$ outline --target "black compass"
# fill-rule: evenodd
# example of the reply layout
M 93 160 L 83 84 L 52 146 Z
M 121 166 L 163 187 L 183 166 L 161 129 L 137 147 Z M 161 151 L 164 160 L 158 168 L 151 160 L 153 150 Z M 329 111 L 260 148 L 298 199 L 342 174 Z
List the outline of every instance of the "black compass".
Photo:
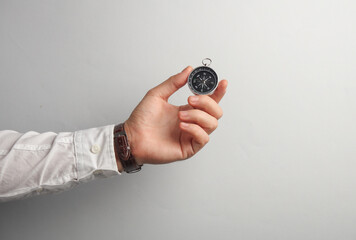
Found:
M 204 66 L 201 66 L 194 69 L 190 74 L 188 78 L 188 85 L 190 89 L 194 94 L 199 95 L 208 95 L 212 93 L 216 88 L 218 84 L 218 77 L 215 71 L 211 68 L 209 66 L 212 61 L 208 58 L 204 58 L 202 62 Z

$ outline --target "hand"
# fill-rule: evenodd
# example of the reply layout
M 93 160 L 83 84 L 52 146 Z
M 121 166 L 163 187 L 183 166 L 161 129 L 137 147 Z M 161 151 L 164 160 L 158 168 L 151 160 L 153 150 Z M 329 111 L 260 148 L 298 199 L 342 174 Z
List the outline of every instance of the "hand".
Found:
M 125 128 L 132 153 L 139 164 L 161 164 L 189 158 L 199 151 L 209 140 L 209 134 L 213 132 L 218 126 L 218 119 L 222 117 L 223 112 L 218 103 L 222 98 L 226 92 L 227 84 L 227 80 L 222 80 L 213 94 L 209 96 L 205 95 L 193 96 L 188 97 L 188 105 L 176 106 L 168 103 L 168 98 L 186 83 L 192 68 L 189 66 L 180 73 L 173 76 L 154 88 L 148 91 L 142 100 L 134 110 L 125 124 Z

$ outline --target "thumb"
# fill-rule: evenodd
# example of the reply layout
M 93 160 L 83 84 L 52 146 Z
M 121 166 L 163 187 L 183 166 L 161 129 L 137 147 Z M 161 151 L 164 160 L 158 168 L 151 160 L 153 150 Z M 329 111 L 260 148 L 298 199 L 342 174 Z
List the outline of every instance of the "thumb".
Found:
M 157 86 L 150 90 L 151 94 L 158 96 L 166 100 L 175 92 L 180 88 L 184 86 L 191 71 L 192 71 L 192 67 L 191 66 L 187 66 L 183 71 L 179 73 L 168 78 L 168 79 Z

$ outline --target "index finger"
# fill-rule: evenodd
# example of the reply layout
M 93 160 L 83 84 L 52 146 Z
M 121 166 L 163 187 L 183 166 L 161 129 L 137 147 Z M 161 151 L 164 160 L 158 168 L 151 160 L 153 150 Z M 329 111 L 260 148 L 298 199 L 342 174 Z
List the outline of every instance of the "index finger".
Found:
M 209 96 L 216 101 L 218 103 L 219 103 L 221 99 L 222 99 L 226 92 L 227 84 L 228 86 L 228 81 L 224 79 L 219 82 L 218 86 L 212 95 Z
M 169 97 L 180 88 L 184 86 L 191 71 L 192 71 L 192 67 L 188 66 L 181 72 L 168 78 L 168 79 L 157 86 L 153 88 L 149 91 L 149 94 L 151 94 L 162 97 L 163 99 L 168 100 Z

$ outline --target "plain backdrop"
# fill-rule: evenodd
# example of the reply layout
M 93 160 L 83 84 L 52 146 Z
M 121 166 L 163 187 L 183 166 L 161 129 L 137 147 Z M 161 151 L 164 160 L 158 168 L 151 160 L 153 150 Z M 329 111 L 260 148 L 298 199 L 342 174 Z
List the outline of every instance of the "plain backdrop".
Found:
M 297 239 L 356 240 L 356 29 L 356 2 L 351 0 L 300 0 L 296 1 L 234 0 L 165 1 L 161 0 L 136 1 L 82 0 L 0 0 L 0 128 L 19 131 L 56 132 L 73 131 L 118 123 L 126 120 L 133 109 L 148 90 L 189 65 L 197 68 L 205 57 L 212 58 L 212 66 L 221 78 L 229 81 L 228 91 L 221 103 L 224 115 L 206 147 L 190 160 L 162 166 L 145 166 L 140 173 L 97 180 L 58 195 L 49 195 L 0 204 L 0 240 L 26 240 L 153 239 L 195 239 L 292 240 Z M 190 93 L 189 88 L 185 86 L 169 100 L 174 104 L 185 104 Z

